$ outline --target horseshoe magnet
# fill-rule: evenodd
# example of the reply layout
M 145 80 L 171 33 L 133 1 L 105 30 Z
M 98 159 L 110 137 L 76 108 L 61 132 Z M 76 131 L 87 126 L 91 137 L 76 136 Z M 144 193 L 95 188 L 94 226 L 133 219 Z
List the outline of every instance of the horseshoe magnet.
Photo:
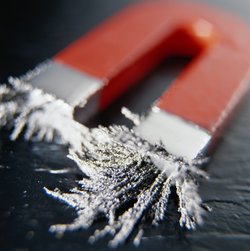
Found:
M 52 59 L 48 67 L 37 76 L 30 80 L 33 85 L 40 88 L 61 98 L 79 110 L 87 117 L 105 108 L 146 75 L 163 60 L 171 56 L 187 56 L 192 57 L 191 62 L 158 100 L 154 104 L 148 115 L 135 129 L 137 133 L 151 142 L 162 142 L 170 153 L 190 159 L 195 158 L 215 143 L 249 85 L 250 53 L 250 29 L 246 24 L 227 13 L 203 5 L 180 3 L 171 4 L 154 1 L 131 5 L 101 24 L 59 53 Z M 84 99 L 88 103 L 82 108 L 81 103 Z

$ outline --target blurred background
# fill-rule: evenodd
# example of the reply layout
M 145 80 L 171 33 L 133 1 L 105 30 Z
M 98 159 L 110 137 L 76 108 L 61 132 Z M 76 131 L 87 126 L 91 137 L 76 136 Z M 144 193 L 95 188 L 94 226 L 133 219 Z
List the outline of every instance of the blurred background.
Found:
M 51 188 L 58 187 L 64 191 L 76 185 L 76 181 L 82 177 L 72 162 L 66 158 L 67 149 L 61 146 L 42 143 L 28 143 L 20 139 L 16 142 L 9 142 L 8 137 L 8 132 L 1 130 L 0 137 L 0 250 L 14 250 L 18 251 L 39 250 L 106 250 L 107 240 L 102 240 L 93 245 L 87 244 L 88 236 L 103 223 L 98 223 L 93 228 L 72 233 L 67 233 L 61 238 L 48 232 L 48 228 L 51 224 L 71 222 L 75 215 L 74 210 L 46 196 L 42 189 L 45 186 Z M 178 227 L 175 198 L 172 198 L 173 204 L 169 211 L 169 219 L 157 229 L 149 227 L 139 248 L 134 248 L 130 242 L 118 250 L 162 250 L 166 249 L 177 250 L 249 250 L 250 244 L 250 145 L 250 96 L 248 95 L 232 124 L 227 131 L 206 169 L 211 177 L 210 181 L 201 181 L 200 189 L 202 198 L 213 210 L 204 217 L 204 225 L 193 232 L 184 231 Z M 39 63 L 51 57 L 70 43 L 88 31 L 109 16 L 135 0 L 76 0 L 72 1 L 62 0 L 39 0 L 7 1 L 1 0 L 0 5 L 0 83 L 5 82 L 8 76 L 18 76 L 33 68 Z M 190 60 L 186 58 L 175 58 L 164 62 L 152 73 L 147 76 L 140 84 L 125 95 L 105 112 L 97 116 L 88 124 L 92 127 L 99 124 L 108 125 L 112 123 L 131 125 L 120 113 L 120 108 L 125 105 L 135 112 L 141 113 L 147 109 L 166 87 L 166 80 L 170 83 Z M 209 4 L 221 9 L 228 10 L 250 23 L 250 0 L 201 0 L 196 2 Z M 69 168 L 69 173 L 63 174 L 50 174 L 49 169 Z

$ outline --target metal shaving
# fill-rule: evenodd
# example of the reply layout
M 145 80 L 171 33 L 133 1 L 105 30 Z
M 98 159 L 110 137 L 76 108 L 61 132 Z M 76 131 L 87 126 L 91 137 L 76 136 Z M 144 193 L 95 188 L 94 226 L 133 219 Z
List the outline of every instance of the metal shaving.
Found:
M 157 226 L 166 219 L 168 207 L 167 208 L 171 187 L 175 186 L 179 201 L 180 225 L 189 229 L 193 229 L 202 222 L 202 215 L 204 211 L 200 197 L 197 190 L 198 186 L 196 181 L 198 176 L 206 177 L 205 173 L 198 168 L 202 161 L 196 161 L 193 163 L 188 163 L 181 159 L 171 155 L 160 145 L 152 145 L 140 138 L 131 130 L 122 126 L 112 126 L 108 128 L 101 127 L 89 130 L 82 145 L 81 151 L 77 152 L 71 149 L 69 157 L 76 162 L 83 173 L 88 176 L 79 182 L 79 186 L 66 193 L 61 192 L 58 189 L 52 190 L 45 188 L 47 194 L 68 204 L 76 210 L 78 217 L 70 224 L 55 225 L 50 228 L 50 231 L 58 233 L 80 229 L 85 229 L 89 227 L 97 220 L 102 217 L 106 218 L 107 222 L 106 226 L 100 230 L 96 230 L 94 234 L 89 239 L 90 242 L 95 242 L 100 238 L 108 235 L 112 236 L 112 240 L 108 243 L 110 247 L 116 247 L 122 244 L 131 237 L 132 233 L 139 231 L 134 240 L 134 244 L 138 245 L 143 235 L 143 227 L 145 223 Z
M 14 140 L 24 132 L 24 137 L 27 141 L 31 139 L 52 141 L 69 145 L 69 156 L 86 176 L 80 181 L 78 186 L 66 193 L 58 190 L 51 190 L 44 188 L 47 194 L 66 203 L 77 211 L 77 218 L 70 224 L 55 225 L 50 228 L 51 232 L 61 233 L 90 227 L 97 220 L 104 217 L 108 221 L 103 229 L 97 230 L 88 241 L 93 242 L 104 236 L 109 235 L 113 238 L 109 243 L 109 247 L 117 247 L 130 238 L 137 231 L 134 240 L 134 245 L 139 245 L 145 224 L 158 225 L 165 220 L 171 187 L 175 187 L 179 202 L 178 210 L 180 214 L 180 225 L 189 229 L 194 229 L 196 225 L 201 223 L 203 211 L 202 202 L 197 190 L 198 186 L 196 181 L 198 176 L 206 177 L 205 173 L 198 168 L 203 160 L 197 160 L 189 163 L 168 153 L 161 144 L 153 145 L 136 135 L 134 131 L 122 126 L 101 127 L 90 129 L 73 120 L 73 108 L 64 102 L 31 86 L 20 79 L 10 78 L 9 84 L 0 86 L 0 127 L 6 126 L 13 129 L 10 139 Z M 137 124 L 140 122 L 138 117 L 123 108 L 123 113 Z
M 15 78 L 9 78 L 9 82 L 8 85 L 0 85 L 0 128 L 5 126 L 6 127 L 14 129 L 13 130 L 10 136 L 10 140 L 16 140 L 23 132 L 25 140 L 35 140 L 40 141 L 44 140 L 50 142 L 54 141 L 55 142 L 68 145 L 76 149 L 80 149 L 81 143 L 83 140 L 83 136 L 85 129 L 85 127 L 77 122 L 73 118 L 73 108 L 62 100 L 58 99 L 51 95 L 43 92 L 41 89 L 35 88 L 21 79 Z

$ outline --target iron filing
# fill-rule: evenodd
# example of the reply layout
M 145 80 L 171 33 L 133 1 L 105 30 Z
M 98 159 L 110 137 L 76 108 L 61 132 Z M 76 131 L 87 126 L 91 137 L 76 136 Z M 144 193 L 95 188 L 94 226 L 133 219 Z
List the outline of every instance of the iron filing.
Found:
M 105 108 L 137 82 L 164 59 L 171 56 L 189 56 L 193 58 L 189 65 L 178 78 L 154 105 L 146 118 L 134 130 L 152 143 L 161 141 L 171 153 L 189 159 L 193 159 L 215 142 L 241 98 L 246 92 L 249 85 L 250 49 L 250 31 L 247 25 L 231 15 L 209 7 L 189 4 L 168 4 L 161 2 L 148 2 L 133 5 L 126 8 L 100 25 L 59 53 L 52 60 L 38 68 L 38 73 L 28 78 L 31 84 L 62 99 L 74 107 L 80 107 L 82 118 L 86 119 L 93 114 Z

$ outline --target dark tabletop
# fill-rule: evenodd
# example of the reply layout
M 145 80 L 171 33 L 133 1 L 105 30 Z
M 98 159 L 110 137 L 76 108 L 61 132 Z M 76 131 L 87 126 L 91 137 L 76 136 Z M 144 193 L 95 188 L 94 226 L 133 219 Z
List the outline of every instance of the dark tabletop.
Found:
M 43 191 L 43 187 L 53 188 L 58 187 L 63 190 L 67 190 L 75 185 L 77 180 L 81 179 L 81 175 L 74 164 L 66 158 L 67 151 L 65 147 L 51 144 L 26 142 L 21 139 L 12 143 L 8 139 L 8 132 L 1 130 L 0 139 L 0 251 L 13 250 L 20 251 L 37 250 L 57 250 L 64 251 L 75 250 L 106 250 L 106 239 L 102 240 L 93 245 L 87 244 L 88 237 L 100 223 L 89 229 L 65 234 L 61 239 L 47 231 L 51 224 L 71 222 L 75 216 L 75 211 L 63 204 L 48 197 Z M 250 145 L 250 95 L 248 95 L 222 139 L 209 163 L 205 168 L 211 178 L 207 181 L 200 181 L 200 190 L 203 200 L 212 208 L 212 212 L 206 214 L 204 218 L 204 224 L 195 231 L 191 232 L 179 229 L 175 204 L 169 211 L 169 219 L 158 228 L 148 227 L 141 244 L 137 249 L 129 242 L 118 250 L 244 250 L 250 250 L 250 157 L 249 153 Z M 72 1 L 62 0 L 12 1 L 0 1 L 0 83 L 4 82 L 9 75 L 17 76 L 25 72 L 44 60 L 51 57 L 69 43 L 124 6 L 134 0 L 76 0 Z M 166 61 L 161 65 L 130 93 L 125 95 L 105 112 L 89 122 L 90 127 L 99 124 L 107 125 L 114 122 L 129 125 L 129 122 L 120 115 L 120 109 L 123 104 L 138 113 L 144 112 L 166 87 L 166 79 L 170 82 L 190 59 L 175 59 Z M 250 1 L 244 0 L 209 0 L 205 1 L 225 9 L 229 9 L 250 22 Z M 71 171 L 65 174 L 52 174 L 47 170 L 67 168 Z

